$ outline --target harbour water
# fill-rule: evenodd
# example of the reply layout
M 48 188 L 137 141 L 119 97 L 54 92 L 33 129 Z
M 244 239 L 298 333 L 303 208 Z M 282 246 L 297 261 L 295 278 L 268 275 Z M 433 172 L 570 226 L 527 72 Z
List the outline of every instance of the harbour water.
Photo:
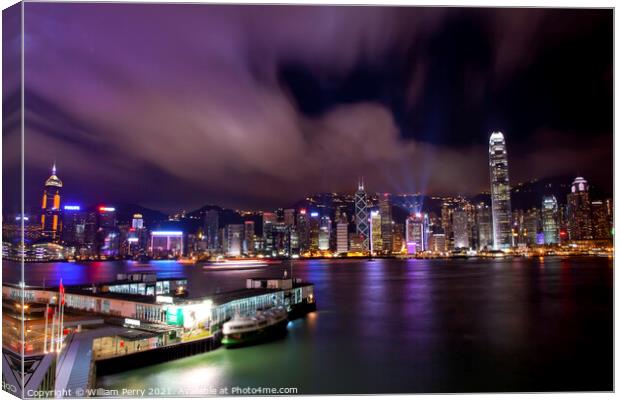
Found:
M 244 387 L 295 388 L 298 394 L 355 393 L 420 393 L 439 392 L 613 390 L 613 259 L 591 257 L 571 258 L 547 257 L 543 258 L 492 260 L 317 260 L 295 261 L 292 275 L 314 283 L 319 311 L 289 324 L 289 334 L 285 339 L 257 346 L 232 350 L 220 349 L 201 355 L 99 378 L 97 388 L 120 390 L 145 389 L 146 396 L 205 395 L 224 388 Z M 168 262 L 154 262 L 144 265 L 127 262 L 82 263 L 26 264 L 26 284 L 56 284 L 61 275 L 65 284 L 111 281 L 119 271 L 156 271 L 160 277 L 183 276 L 188 278 L 190 296 L 201 296 L 243 287 L 246 277 L 282 276 L 284 267 L 272 266 L 260 270 L 207 272 L 195 266 Z M 19 281 L 18 264 L 3 263 L 4 281 Z

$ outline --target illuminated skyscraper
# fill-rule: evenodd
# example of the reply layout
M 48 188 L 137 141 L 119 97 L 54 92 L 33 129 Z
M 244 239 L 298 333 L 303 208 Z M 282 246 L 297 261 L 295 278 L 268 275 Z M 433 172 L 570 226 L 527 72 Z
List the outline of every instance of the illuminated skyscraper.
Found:
M 476 230 L 478 238 L 478 249 L 488 249 L 492 248 L 493 242 L 492 216 L 491 212 L 491 208 L 487 204 L 481 203 L 476 206 Z
M 65 205 L 62 217 L 63 224 L 62 235 L 63 242 L 66 244 L 75 246 L 84 244 L 85 240 L 85 235 L 86 213 L 82 211 L 80 206 L 76 205 Z
M 116 210 L 114 207 L 104 206 L 100 206 L 98 209 L 98 228 L 105 230 L 111 230 L 116 228 Z
M 358 186 L 358 190 L 355 195 L 355 212 L 356 232 L 364 237 L 363 250 L 366 251 L 370 248 L 369 237 L 370 239 L 369 219 L 368 208 L 368 202 L 367 195 L 364 189 L 363 179 L 360 179 Z
M 241 255 L 243 245 L 244 235 L 245 226 L 241 224 L 230 224 L 225 227 L 226 247 L 226 255 L 229 256 L 237 257 Z
M 453 210 L 451 204 L 447 202 L 444 202 L 441 207 L 441 225 L 447 238 L 452 237 L 452 216 Z
M 393 244 L 392 252 L 396 254 L 401 254 L 403 250 L 404 236 L 404 225 L 401 223 L 393 224 L 393 234 L 392 238 Z
M 508 166 L 506 143 L 502 132 L 493 132 L 490 137 L 489 144 L 489 159 L 491 191 L 492 212 L 493 228 L 493 249 L 506 249 L 511 247 L 512 240 L 511 233 L 511 211 L 510 190 Z
M 101 206 L 97 210 L 97 231 L 96 246 L 100 255 L 109 256 L 117 256 L 120 249 L 120 237 L 117 230 L 116 211 L 115 207 Z
M 459 208 L 453 212 L 453 221 L 454 243 L 454 247 L 457 249 L 470 249 L 470 226 L 467 213 L 463 208 Z
M 439 252 L 443 253 L 443 252 L 447 251 L 445 234 L 441 233 L 434 233 L 430 235 L 429 240 L 429 250 L 433 252 Z
M 558 205 L 555 196 L 552 195 L 543 197 L 542 208 L 542 219 L 544 238 L 544 244 L 555 244 L 559 243 L 559 234 L 558 211 Z
M 300 209 L 297 218 L 297 231 L 299 246 L 301 252 L 307 251 L 309 248 L 309 224 L 308 217 L 306 209 Z
M 213 209 L 206 212 L 204 216 L 204 223 L 203 232 L 207 250 L 213 251 L 219 250 L 220 246 L 219 223 L 219 214 L 217 210 Z
M 591 206 L 592 228 L 593 238 L 599 240 L 606 240 L 611 239 L 611 227 L 610 220 L 608 216 L 606 204 L 602 201 L 596 200 L 591 202 Z
M 323 216 L 320 220 L 319 236 L 318 243 L 319 250 L 324 251 L 329 250 L 330 248 L 331 224 L 332 226 L 331 219 L 327 216 Z
M 182 231 L 151 231 L 150 252 L 153 257 L 158 258 L 179 257 L 183 255 L 184 242 L 183 237 L 184 236 Z
M 254 241 L 255 229 L 255 225 L 254 221 L 249 220 L 244 222 L 244 247 L 243 251 L 247 254 L 253 254 L 255 250 Z
M 428 215 L 418 212 L 408 217 L 406 221 L 405 238 L 407 251 L 409 255 L 428 250 L 428 236 L 429 232 L 428 223 Z
M 370 246 L 370 252 L 373 253 L 380 252 L 383 248 L 382 244 L 381 229 L 381 216 L 379 210 L 372 210 L 370 213 L 370 224 L 369 228 L 370 234 L 369 242 Z
M 379 203 L 379 210 L 381 217 L 381 228 L 382 248 L 384 253 L 389 253 L 392 251 L 393 243 L 393 232 L 392 213 L 389 195 L 386 193 L 381 196 Z
M 539 244 L 544 244 L 544 235 L 541 235 L 543 231 L 542 226 L 541 219 L 541 215 L 540 211 L 536 208 L 532 208 L 524 212 L 523 214 L 522 233 L 523 241 L 526 245 L 531 246 Z
M 342 254 L 348 252 L 348 223 L 344 222 L 337 222 L 337 239 L 336 252 Z
M 310 214 L 308 232 L 308 242 L 309 250 L 313 252 L 318 251 L 319 247 L 319 241 L 320 223 L 319 212 L 311 212 Z
M 62 182 L 56 175 L 56 167 L 54 163 L 51 176 L 46 180 L 44 190 L 42 201 L 42 211 L 41 218 L 42 236 L 50 239 L 54 242 L 58 242 L 60 239 L 61 224 L 60 215 L 61 211 L 60 206 L 60 193 L 63 186 Z
M 590 211 L 589 188 L 587 181 L 581 177 L 577 177 L 571 185 L 571 192 L 567 196 L 567 207 L 568 231 L 570 240 L 583 240 L 592 238 L 592 229 Z
M 262 216 L 263 238 L 265 250 L 270 256 L 277 247 L 277 235 L 278 235 L 276 227 L 277 223 L 277 216 L 275 213 L 267 212 L 263 212 Z
M 287 226 L 288 234 L 288 242 L 289 246 L 288 253 L 290 255 L 298 255 L 300 252 L 300 247 L 299 234 L 297 228 L 294 226 L 289 226 L 288 228 Z

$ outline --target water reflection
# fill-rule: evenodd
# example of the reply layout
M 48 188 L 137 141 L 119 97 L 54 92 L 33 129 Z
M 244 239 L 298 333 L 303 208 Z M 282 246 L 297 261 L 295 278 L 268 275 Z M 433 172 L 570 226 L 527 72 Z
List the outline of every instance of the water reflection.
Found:
M 294 276 L 314 282 L 319 311 L 290 324 L 288 337 L 278 342 L 237 350 L 220 350 L 189 358 L 99 378 L 97 386 L 108 388 L 139 388 L 160 387 L 191 390 L 211 385 L 297 386 L 302 394 L 323 393 L 390 393 L 399 392 L 611 390 L 613 379 L 613 277 L 612 260 L 603 258 L 565 258 L 545 257 L 542 270 L 538 259 L 472 260 L 332 260 L 294 261 Z M 160 276 L 184 276 L 188 278 L 192 295 L 243 288 L 247 276 L 282 276 L 283 266 L 249 271 L 204 271 L 200 267 L 173 263 L 151 263 L 145 267 L 123 262 L 34 264 L 26 267 L 28 282 L 63 280 L 69 284 L 111 280 L 121 271 L 154 271 Z M 2 264 L 5 279 L 19 279 L 19 269 Z

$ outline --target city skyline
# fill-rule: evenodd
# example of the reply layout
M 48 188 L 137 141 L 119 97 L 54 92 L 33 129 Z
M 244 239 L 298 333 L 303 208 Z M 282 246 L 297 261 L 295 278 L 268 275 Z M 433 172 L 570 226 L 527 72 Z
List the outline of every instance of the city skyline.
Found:
M 30 42 L 25 87 L 26 199 L 39 197 L 34 183 L 45 177 L 54 159 L 73 174 L 66 177 L 68 198 L 86 196 L 86 203 L 104 198 L 121 203 L 135 202 L 151 208 L 169 210 L 200 206 L 205 200 L 230 207 L 269 208 L 317 191 L 351 191 L 351 180 L 365 175 L 367 186 L 385 192 L 473 195 L 487 187 L 485 162 L 488 131 L 502 130 L 510 142 L 511 179 L 515 182 L 560 175 L 587 176 L 593 185 L 611 187 L 612 162 L 611 55 L 612 17 L 603 10 L 408 8 L 386 7 L 264 7 L 144 5 L 60 4 L 30 3 L 27 33 Z M 16 155 L 6 154 L 4 168 L 8 184 L 18 184 L 19 164 Z M 16 114 L 4 119 L 8 148 L 20 138 Z M 8 105 L 18 97 L 10 64 L 6 67 L 4 96 Z M 314 33 L 327 16 L 338 23 L 324 28 L 336 40 L 323 40 Z M 239 21 L 251 13 L 254 22 L 239 32 Z M 8 55 L 17 50 L 15 39 L 5 38 Z M 5 193 L 5 204 L 17 203 L 17 193 Z M 163 30 L 168 27 L 166 40 L 148 41 Z M 107 28 L 120 20 L 119 30 L 112 34 Z M 504 32 L 521 40 L 505 41 Z M 295 33 L 281 35 L 278 26 Z
M 68 190 L 72 197 L 67 197 L 67 186 L 63 190 L 63 204 L 75 205 L 85 208 L 95 209 L 101 206 L 113 206 L 118 205 L 126 207 L 139 207 L 171 216 L 183 212 L 192 212 L 206 206 L 215 206 L 240 212 L 271 212 L 275 210 L 290 208 L 310 198 L 327 194 L 355 197 L 361 187 L 366 194 L 377 196 L 387 194 L 392 197 L 407 197 L 411 196 L 431 199 L 454 198 L 471 199 L 482 198 L 491 205 L 491 186 L 477 193 L 472 194 L 452 193 L 441 194 L 417 192 L 413 193 L 401 192 L 397 193 L 374 189 L 367 190 L 366 184 L 359 185 L 365 178 L 362 176 L 357 176 L 357 187 L 354 183 L 345 191 L 335 191 L 325 190 L 317 192 L 308 192 L 296 199 L 287 203 L 274 203 L 274 207 L 251 207 L 243 206 L 235 207 L 225 203 L 217 203 L 208 199 L 198 203 L 193 207 L 188 208 L 171 206 L 170 208 L 161 208 L 153 207 L 134 201 L 124 202 L 116 201 L 105 196 L 95 201 L 85 201 L 86 196 L 81 197 L 72 190 Z M 549 180 L 553 182 L 559 181 L 567 188 L 558 201 L 565 204 L 572 180 L 576 177 L 567 175 L 560 177 L 552 177 L 547 179 L 536 177 L 526 181 L 520 181 L 508 186 L 511 192 L 529 184 Z M 25 199 L 25 214 L 38 213 L 40 200 L 40 192 L 35 198 Z M 610 198 L 614 196 L 611 190 L 595 186 L 599 198 Z M 57 163 L 53 163 L 42 181 L 50 180 L 50 171 L 53 171 L 51 177 L 56 176 L 57 169 Z M 18 208 L 5 205 L 3 212 L 10 214 L 19 214 Z M 41 183 L 31 185 L 39 192 Z M 588 178 L 589 188 L 594 187 Z M 62 175 L 64 181 L 68 175 L 57 174 Z M 543 192 L 542 196 L 548 195 Z
M 19 223 L 26 222 L 24 235 L 28 260 L 88 258 L 135 258 L 146 257 L 167 258 L 228 256 L 306 257 L 378 255 L 387 256 L 411 255 L 460 256 L 466 251 L 469 256 L 518 251 L 522 252 L 537 248 L 547 251 L 551 248 L 573 251 L 577 248 L 610 245 L 613 235 L 613 198 L 591 200 L 589 182 L 581 176 L 574 178 L 566 196 L 566 203 L 558 202 L 554 193 L 563 196 L 547 184 L 543 193 L 535 195 L 537 204 L 524 209 L 512 206 L 507 141 L 500 131 L 490 133 L 488 156 L 490 193 L 488 199 L 457 197 L 432 197 L 441 202 L 429 207 L 422 195 L 394 195 L 384 192 L 368 196 L 363 177 L 358 177 L 357 190 L 354 194 L 324 193 L 307 197 L 301 202 L 275 210 L 245 211 L 236 210 L 226 216 L 226 209 L 212 205 L 188 213 L 184 210 L 155 220 L 151 215 L 145 219 L 137 205 L 124 219 L 118 217 L 116 208 L 102 203 L 94 207 L 62 203 L 64 186 L 54 164 L 44 185 L 39 222 L 35 215 L 17 217 L 16 224 L 5 223 L 2 230 L 11 239 L 3 244 L 3 256 L 11 259 L 21 253 Z M 187 224 L 187 220 L 197 220 L 198 224 Z M 516 194 L 524 187 L 517 184 Z M 131 225 L 126 221 L 131 214 Z

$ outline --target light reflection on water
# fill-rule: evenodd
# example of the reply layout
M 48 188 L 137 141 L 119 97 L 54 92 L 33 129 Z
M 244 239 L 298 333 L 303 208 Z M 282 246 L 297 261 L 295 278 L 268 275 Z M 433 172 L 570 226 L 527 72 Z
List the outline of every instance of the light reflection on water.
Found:
M 567 258 L 545 257 L 543 269 L 539 259 L 469 260 L 330 260 L 296 261 L 293 275 L 314 282 L 319 311 L 290 324 L 288 336 L 283 340 L 249 348 L 230 350 L 221 349 L 193 357 L 99 378 L 97 386 L 111 389 L 160 387 L 194 393 L 209 387 L 252 386 L 297 386 L 301 394 L 483 391 L 612 390 L 613 338 L 612 334 L 613 260 L 602 258 Z M 243 287 L 247 276 L 282 276 L 283 267 L 276 266 L 261 270 L 207 272 L 197 267 L 172 263 L 153 263 L 146 268 L 123 262 L 81 264 L 73 263 L 39 264 L 27 266 L 28 281 L 63 279 L 66 284 L 113 280 L 119 271 L 155 271 L 160 276 L 188 276 L 191 295 L 196 296 Z M 20 272 L 3 265 L 5 279 Z

